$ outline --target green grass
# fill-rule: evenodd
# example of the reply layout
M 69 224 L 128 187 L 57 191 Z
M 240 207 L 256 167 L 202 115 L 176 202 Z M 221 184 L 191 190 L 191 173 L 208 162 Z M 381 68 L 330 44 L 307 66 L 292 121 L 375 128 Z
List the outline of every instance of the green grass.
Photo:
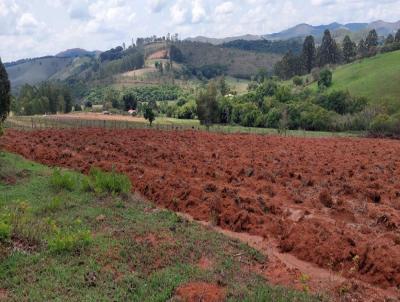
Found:
M 32 127 L 31 119 L 35 120 L 35 129 L 50 128 L 69 128 L 84 127 L 117 128 L 129 129 L 138 128 L 150 128 L 148 122 L 144 120 L 142 121 L 104 121 L 100 120 L 94 121 L 90 121 L 79 119 L 58 120 L 45 118 L 38 116 L 32 117 L 15 117 L 9 118 L 6 122 L 6 126 L 28 130 Z M 199 120 L 192 120 L 163 117 L 157 117 L 153 124 L 152 129 L 163 130 L 196 130 L 207 131 L 206 127 L 201 125 Z M 223 133 L 239 133 L 265 135 L 278 135 L 277 129 L 265 128 L 258 128 L 246 127 L 235 125 L 213 125 L 208 130 L 212 132 Z M 355 137 L 363 134 L 359 132 L 332 132 L 316 131 L 294 130 L 289 130 L 285 135 L 299 137 Z
M 400 51 L 393 52 L 384 54 L 380 54 L 374 57 L 365 59 L 349 64 L 338 67 L 333 74 L 333 85 L 329 89 L 329 91 L 338 90 L 347 90 L 353 95 L 366 97 L 371 100 L 372 103 L 378 104 L 385 100 L 400 102 Z M 317 89 L 317 84 L 312 84 L 313 89 Z
M 25 160 L 18 156 L 1 152 L 0 169 L 20 175 L 13 184 L 4 183 L 0 178 L 0 283 L 0 289 L 7 292 L 8 301 L 167 301 L 172 298 L 177 287 L 190 281 L 205 281 L 225 286 L 228 301 L 317 301 L 321 299 L 306 294 L 268 285 L 265 279 L 249 270 L 234 255 L 243 253 L 242 261 L 254 264 L 258 262 L 267 263 L 264 256 L 244 244 L 208 230 L 195 223 L 191 223 L 171 212 L 155 208 L 152 204 L 130 195 L 98 195 L 84 191 L 77 185 L 72 188 L 53 187 L 52 182 L 53 169 Z M 214 263 L 208 268 L 202 270 L 197 264 L 203 256 Z M 83 179 L 83 175 L 71 171 L 63 172 L 76 180 Z

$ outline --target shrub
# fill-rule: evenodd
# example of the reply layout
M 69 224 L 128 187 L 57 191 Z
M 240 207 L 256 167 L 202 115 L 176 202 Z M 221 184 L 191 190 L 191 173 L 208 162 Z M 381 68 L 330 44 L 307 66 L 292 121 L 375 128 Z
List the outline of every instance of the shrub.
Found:
M 152 108 L 148 105 L 145 107 L 144 114 L 144 118 L 149 121 L 150 125 L 150 127 L 155 119 L 155 114 Z
M 64 173 L 59 169 L 55 169 L 52 176 L 51 175 L 50 182 L 51 186 L 57 190 L 61 190 L 65 189 L 66 190 L 71 191 L 74 189 L 75 185 L 75 180 L 72 175 L 68 173 Z
M 386 114 L 381 114 L 377 115 L 371 123 L 370 125 L 370 129 L 369 130 L 370 134 L 380 136 L 396 136 L 396 137 L 400 136 L 400 113 L 390 116 Z
M 51 201 L 42 208 L 42 211 L 46 213 L 55 212 L 61 208 L 62 203 L 60 198 L 58 197 L 54 197 Z
M 332 81 L 333 77 L 332 72 L 328 69 L 323 69 L 320 73 L 318 83 L 318 87 L 321 89 L 330 87 L 332 85 Z
M 3 221 L 1 221 L 0 224 L 0 242 L 8 240 L 11 237 L 12 229 L 11 225 Z
M 79 251 L 88 246 L 89 246 L 92 241 L 92 237 L 90 231 L 84 230 L 80 230 L 75 232 L 69 232 L 58 231 L 56 235 L 52 238 L 48 240 L 47 244 L 50 252 L 55 253 L 72 252 Z
M 303 84 L 303 79 L 299 76 L 297 76 L 293 78 L 293 81 L 294 85 L 298 86 L 302 86 Z
M 83 189 L 86 191 L 92 191 L 98 193 L 110 193 L 114 194 L 123 193 L 129 193 L 131 189 L 131 183 L 129 179 L 126 175 L 115 173 L 115 171 L 109 172 L 104 172 L 97 168 L 92 168 L 90 171 L 89 176 L 84 178 L 83 183 Z

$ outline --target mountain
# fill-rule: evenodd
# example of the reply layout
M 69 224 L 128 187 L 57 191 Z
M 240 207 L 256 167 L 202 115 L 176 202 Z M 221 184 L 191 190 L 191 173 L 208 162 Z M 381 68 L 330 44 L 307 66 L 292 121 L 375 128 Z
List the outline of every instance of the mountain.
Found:
M 340 24 L 335 22 L 327 25 L 323 25 L 315 26 L 303 23 L 283 31 L 263 36 L 265 38 L 269 40 L 286 40 L 294 38 L 305 37 L 309 35 L 314 35 L 312 36 L 318 37 L 322 36 L 325 30 L 329 30 L 332 32 L 343 29 L 351 32 L 353 31 L 357 31 L 365 29 L 368 25 L 368 23 L 358 23 Z
M 367 27 L 368 30 L 373 29 L 377 30 L 378 34 L 381 35 L 388 36 L 386 35 L 396 32 L 399 28 L 400 30 L 400 21 L 396 22 L 386 22 L 381 20 L 370 23 Z
M 303 38 L 309 35 L 313 35 L 317 40 L 321 38 L 325 30 L 329 29 L 336 38 L 343 38 L 345 34 L 348 34 L 359 39 L 367 35 L 370 30 L 375 29 L 380 36 L 386 36 L 391 33 L 395 33 L 400 27 L 400 21 L 391 23 L 379 20 L 371 23 L 353 23 L 341 24 L 336 22 L 326 25 L 321 25 L 315 26 L 303 23 L 277 33 L 264 35 L 263 38 L 270 40 L 286 40 L 294 38 Z
M 318 40 L 320 40 L 325 30 L 330 30 L 334 36 L 338 38 L 338 40 L 342 39 L 347 34 L 348 34 L 358 40 L 365 37 L 371 29 L 376 29 L 379 36 L 386 36 L 391 33 L 395 33 L 400 27 L 400 21 L 396 22 L 387 22 L 381 20 L 369 23 L 351 23 L 343 24 L 335 22 L 330 24 L 313 26 L 309 24 L 303 23 L 277 33 L 261 35 L 250 35 L 236 36 L 224 38 L 216 38 L 201 36 L 185 39 L 188 41 L 206 43 L 217 45 L 225 44 L 230 42 L 239 40 L 250 41 L 258 41 L 264 39 L 273 41 L 282 40 L 288 40 L 298 38 L 303 38 L 309 35 L 313 35 Z
M 232 42 L 233 41 L 240 40 L 251 41 L 262 40 L 262 37 L 258 35 L 253 35 L 247 34 L 249 35 L 238 36 L 223 38 L 213 38 L 202 36 L 198 36 L 193 38 L 189 38 L 185 39 L 185 41 L 196 42 L 205 43 L 209 43 L 215 45 L 220 45 L 226 43 Z
M 101 51 L 88 51 L 84 49 L 78 48 L 72 48 L 74 49 L 69 49 L 64 51 L 57 54 L 56 53 L 56 57 L 62 57 L 71 58 L 87 56 L 91 57 L 95 57 L 101 53 Z

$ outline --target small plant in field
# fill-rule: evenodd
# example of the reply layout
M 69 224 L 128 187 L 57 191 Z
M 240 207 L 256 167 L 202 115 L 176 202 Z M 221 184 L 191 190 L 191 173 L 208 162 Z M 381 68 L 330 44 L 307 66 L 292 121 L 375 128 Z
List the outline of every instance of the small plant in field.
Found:
M 3 221 L 1 221 L 0 224 L 0 242 L 2 242 L 6 241 L 11 237 L 12 229 L 11 225 Z
M 301 274 L 299 278 L 300 283 L 302 284 L 302 288 L 305 293 L 309 293 L 310 291 L 309 283 L 310 279 L 311 279 L 309 275 L 305 274 Z
M 19 202 L 18 204 L 6 209 L 1 217 L 5 233 L 7 233 L 8 238 L 16 238 L 23 241 L 32 246 L 37 246 L 41 245 L 43 233 L 46 232 L 46 227 L 44 223 L 40 219 L 36 219 L 32 214 L 32 210 L 27 203 L 23 202 Z
M 352 259 L 353 265 L 350 270 L 351 274 L 352 273 L 356 272 L 359 268 L 360 259 L 359 255 L 355 255 Z
M 85 177 L 82 183 L 84 191 L 92 191 L 98 193 L 110 193 L 114 194 L 125 193 L 129 193 L 131 189 L 131 183 L 129 179 L 126 175 L 116 173 L 114 168 L 112 172 L 104 172 L 97 168 L 92 168 L 90 171 L 89 176 Z
M 86 230 L 80 230 L 72 232 L 64 231 L 59 229 L 53 225 L 53 228 L 56 232 L 55 236 L 47 241 L 49 251 L 52 253 L 57 253 L 72 252 L 79 251 L 90 245 L 92 241 L 92 237 L 90 231 Z
M 60 209 L 62 205 L 61 199 L 58 197 L 54 197 L 51 201 L 42 208 L 42 211 L 46 213 L 53 213 Z
M 66 190 L 71 191 L 74 189 L 75 185 L 75 180 L 72 175 L 68 174 L 69 173 L 64 173 L 59 169 L 55 169 L 52 176 L 51 175 L 50 182 L 51 186 L 57 190 L 61 190 L 65 189 Z

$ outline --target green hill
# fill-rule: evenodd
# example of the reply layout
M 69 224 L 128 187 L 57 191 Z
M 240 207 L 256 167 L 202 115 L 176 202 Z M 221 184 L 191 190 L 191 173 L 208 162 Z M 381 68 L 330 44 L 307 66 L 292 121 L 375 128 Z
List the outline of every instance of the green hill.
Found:
M 400 51 L 399 51 L 378 55 L 375 57 L 366 59 L 342 66 L 336 69 L 333 74 L 333 86 L 328 90 L 347 90 L 353 95 L 366 97 L 372 101 L 378 103 L 383 100 L 400 101 Z M 312 87 L 316 87 L 315 83 Z
M 40 58 L 27 61 L 21 64 L 17 64 L 7 67 L 6 68 L 10 79 L 12 84 L 12 89 L 15 91 L 24 84 L 28 83 L 29 84 L 34 85 L 47 80 L 54 75 L 59 72 L 63 70 L 72 62 L 73 58 L 49 57 Z

